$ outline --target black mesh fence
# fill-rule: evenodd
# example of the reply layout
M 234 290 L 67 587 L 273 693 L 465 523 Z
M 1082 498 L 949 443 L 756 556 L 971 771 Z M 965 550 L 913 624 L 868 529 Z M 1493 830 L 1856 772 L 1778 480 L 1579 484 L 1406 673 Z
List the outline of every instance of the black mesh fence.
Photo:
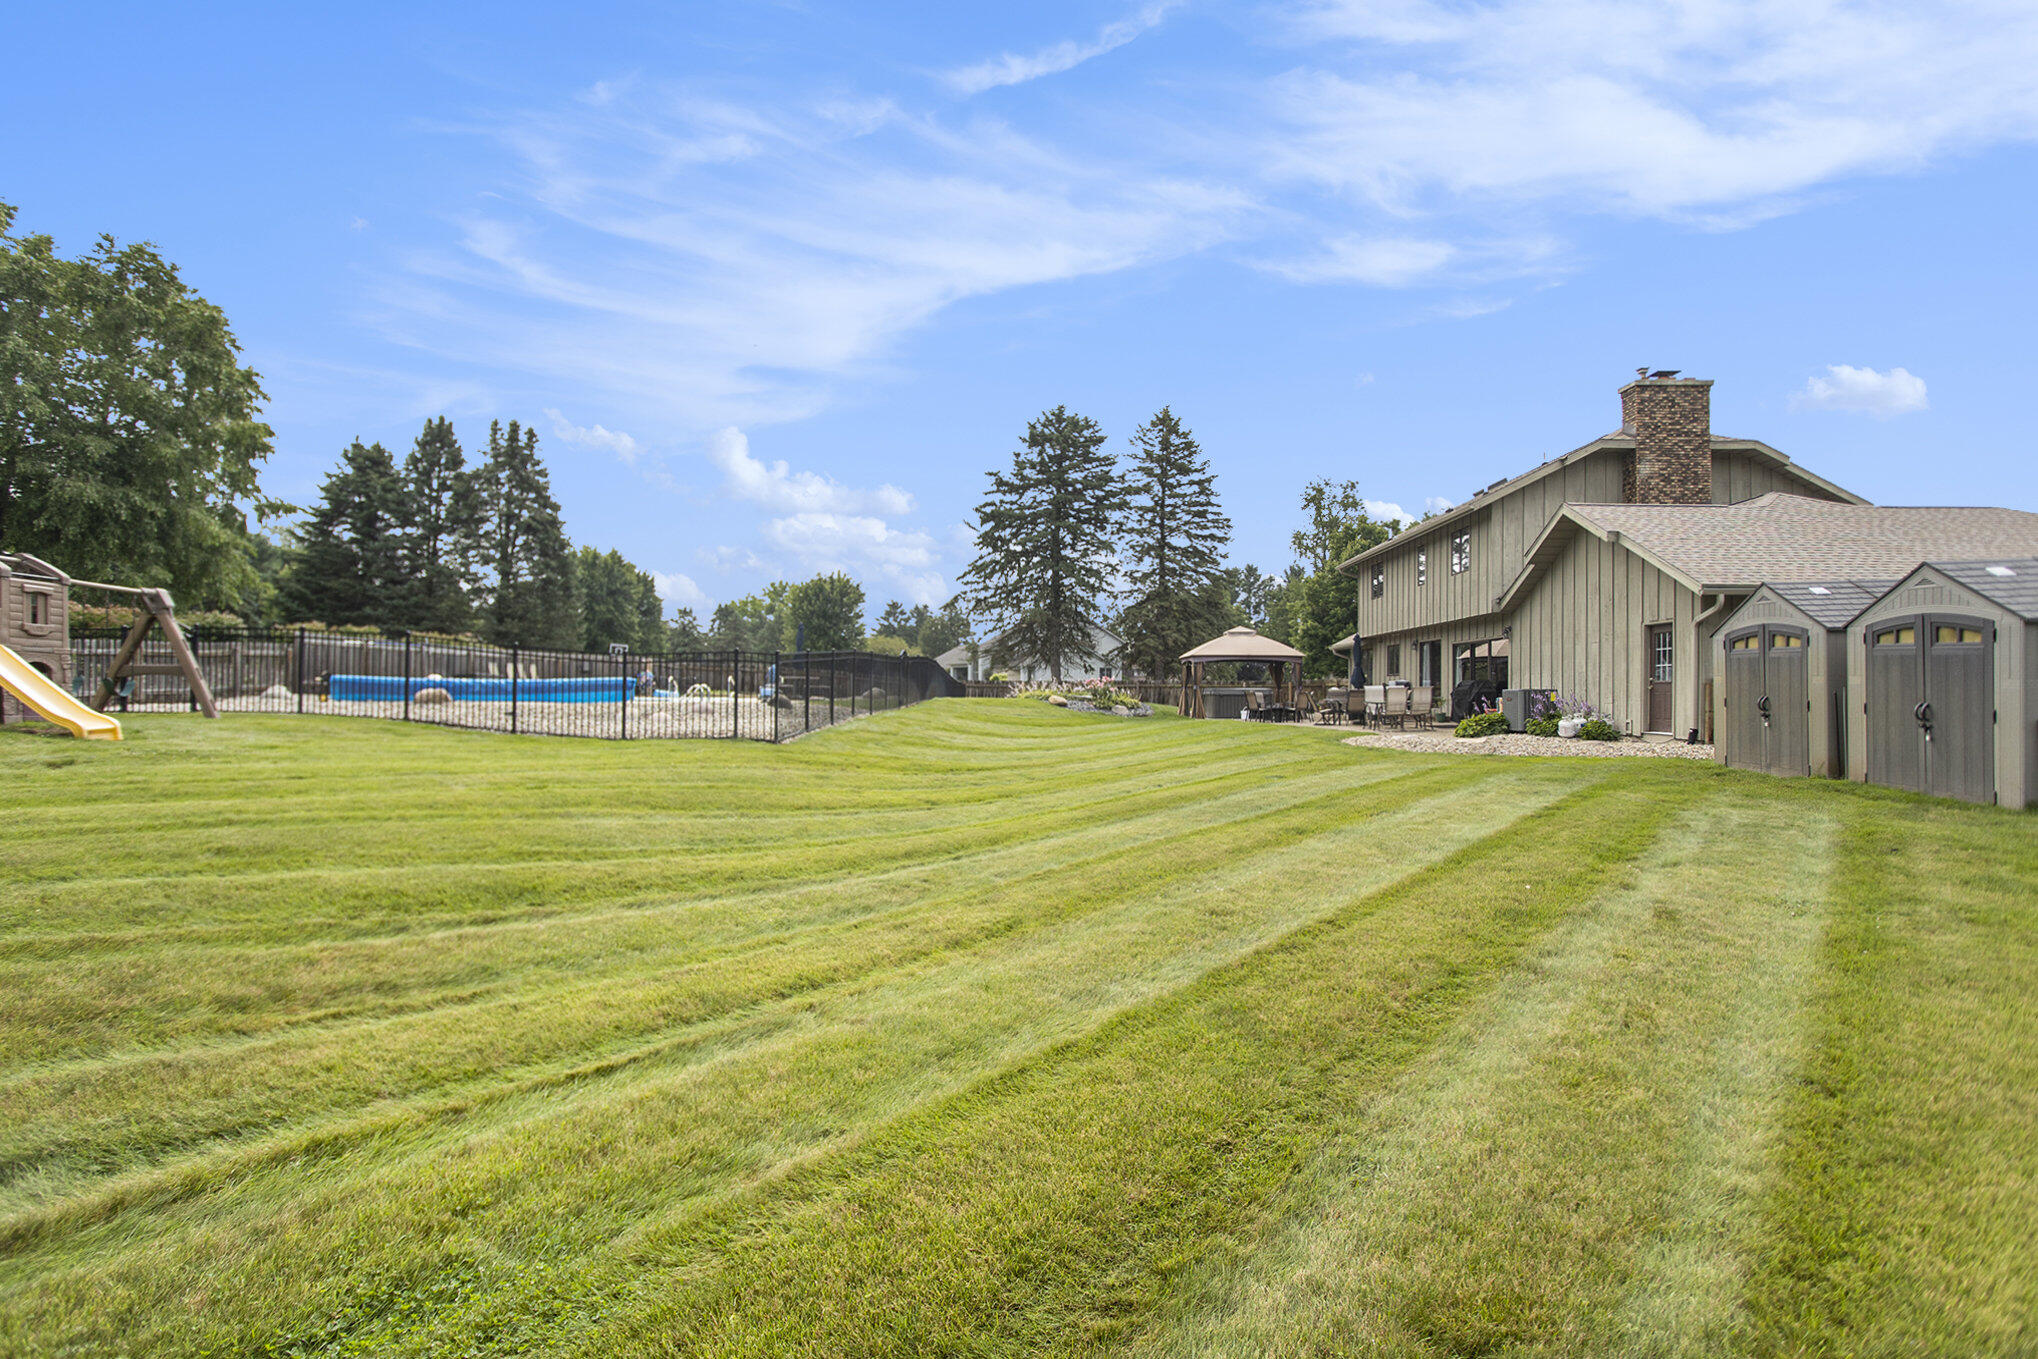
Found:
M 782 741 L 861 716 L 963 693 L 963 686 L 926 657 L 847 652 L 768 653 L 729 651 L 587 653 L 504 646 L 419 634 L 390 637 L 298 629 L 192 629 L 185 635 L 221 711 L 364 716 L 508 732 L 618 739 L 739 739 Z M 151 634 L 138 660 L 150 673 L 123 680 L 109 711 L 173 711 L 196 706 L 181 675 L 159 673 L 175 664 L 166 640 Z M 123 640 L 119 630 L 73 631 L 73 689 L 88 702 L 97 692 Z

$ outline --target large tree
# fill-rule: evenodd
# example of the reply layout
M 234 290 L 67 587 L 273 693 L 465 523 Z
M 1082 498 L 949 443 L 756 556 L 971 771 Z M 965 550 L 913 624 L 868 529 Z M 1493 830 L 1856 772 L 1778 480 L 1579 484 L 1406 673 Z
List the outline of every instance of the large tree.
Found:
M 836 572 L 794 584 L 787 590 L 780 620 L 780 649 L 795 650 L 804 642 L 804 649 L 814 651 L 838 651 L 858 649 L 864 637 L 863 617 L 864 591 L 860 585 L 844 573 Z
M 443 417 L 427 421 L 402 467 L 404 498 L 403 530 L 407 575 L 402 611 L 406 626 L 440 632 L 463 632 L 472 625 L 474 610 L 473 593 L 477 585 L 483 510 L 480 485 L 466 466 L 464 453 L 449 420 Z
M 638 652 L 663 651 L 667 640 L 662 603 L 657 593 L 655 579 L 613 550 L 606 553 L 584 546 L 577 555 L 575 578 L 580 604 L 581 648 L 590 651 L 602 651 L 619 642 Z
M 256 372 L 239 364 L 239 348 L 222 312 L 182 283 L 177 270 L 146 244 L 123 246 L 104 236 L 83 259 L 61 259 L 48 235 L 11 236 L 15 208 L 0 202 L 0 547 L 43 555 L 76 575 L 168 587 L 189 606 L 224 607 L 256 585 L 245 512 L 289 509 L 260 499 L 256 467 L 271 451 L 271 429 L 255 417 L 264 396 Z
M 990 472 L 990 494 L 977 508 L 977 554 L 960 579 L 962 601 L 999 634 L 993 661 L 1002 664 L 1020 656 L 1038 658 L 1059 682 L 1064 661 L 1093 655 L 1093 622 L 1108 595 L 1114 563 L 1114 531 L 1124 498 L 1103 430 L 1093 421 L 1057 406 L 1029 424 L 1023 446 L 1013 453 L 1010 473 Z
M 1346 664 L 1329 647 L 1355 630 L 1358 583 L 1336 570 L 1340 562 L 1395 535 L 1396 523 L 1371 519 L 1355 482 L 1322 480 L 1309 482 L 1300 501 L 1307 521 L 1290 539 L 1297 559 L 1269 604 L 1271 634 L 1306 653 L 1305 670 L 1310 675 L 1341 674 Z
M 1224 553 L 1230 539 L 1230 524 L 1219 506 L 1214 476 L 1195 439 L 1166 406 L 1134 432 L 1129 497 L 1123 528 L 1124 572 L 1130 598 L 1121 615 L 1124 659 L 1150 676 L 1170 675 L 1182 653 L 1224 629 L 1230 613 L 1220 581 Z
M 780 625 L 787 593 L 791 587 L 784 581 L 773 581 L 759 594 L 739 597 L 719 604 L 712 612 L 707 642 L 712 648 L 761 652 L 780 649 Z
M 391 453 L 380 444 L 364 444 L 357 439 L 343 452 L 338 467 L 323 480 L 320 499 L 298 535 L 299 547 L 282 590 L 282 610 L 291 621 L 316 622 L 337 626 L 365 625 L 392 628 L 404 625 L 403 608 L 408 589 L 403 535 L 404 505 L 403 483 Z
M 489 638 L 497 643 L 573 650 L 581 643 L 581 633 L 573 580 L 574 562 L 557 502 L 552 497 L 548 474 L 538 456 L 536 434 L 512 420 L 505 431 L 498 421 L 491 423 L 487 458 L 480 471 L 483 555 L 490 572 L 486 628 Z

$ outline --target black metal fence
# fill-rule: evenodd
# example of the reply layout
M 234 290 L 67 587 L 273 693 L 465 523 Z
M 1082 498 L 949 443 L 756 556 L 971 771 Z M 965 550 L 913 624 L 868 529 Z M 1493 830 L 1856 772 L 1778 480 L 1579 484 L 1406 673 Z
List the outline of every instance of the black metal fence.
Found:
M 304 629 L 191 629 L 185 636 L 222 711 L 364 716 L 508 732 L 618 739 L 746 739 L 779 742 L 856 717 L 964 692 L 961 685 L 928 658 L 852 652 L 575 652 L 504 646 L 427 635 L 373 636 Z M 72 689 L 87 701 L 95 695 L 124 635 L 117 629 L 72 632 Z M 181 676 L 154 674 L 131 678 L 112 706 L 112 711 L 169 711 L 195 707 Z M 139 659 L 150 668 L 173 664 L 167 643 L 152 634 Z

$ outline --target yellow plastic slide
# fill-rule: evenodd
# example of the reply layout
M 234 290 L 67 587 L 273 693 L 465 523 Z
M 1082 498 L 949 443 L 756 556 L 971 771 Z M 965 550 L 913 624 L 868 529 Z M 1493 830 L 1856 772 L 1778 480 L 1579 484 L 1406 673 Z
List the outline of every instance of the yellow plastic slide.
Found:
M 67 729 L 75 736 L 90 739 L 121 740 L 123 730 L 118 720 L 94 710 L 75 698 L 9 648 L 0 644 L 0 687 L 43 718 Z

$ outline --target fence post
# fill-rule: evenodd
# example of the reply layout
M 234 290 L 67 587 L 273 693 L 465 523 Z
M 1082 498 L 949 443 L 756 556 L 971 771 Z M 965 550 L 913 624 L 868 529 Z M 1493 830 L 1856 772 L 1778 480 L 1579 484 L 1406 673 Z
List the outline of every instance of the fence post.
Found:
M 296 694 L 296 712 L 301 716 L 304 710 L 304 696 L 305 628 L 301 626 L 297 629 L 295 657 L 295 672 L 294 687 Z
M 635 684 L 629 673 L 629 656 L 627 652 L 618 653 L 618 661 L 624 684 L 620 718 L 621 739 L 628 740 L 628 718 L 629 708 Z
M 782 653 L 775 651 L 772 655 L 772 662 L 769 674 L 772 690 L 772 698 L 770 702 L 772 714 L 772 742 L 777 743 L 780 739 L 780 726 L 779 717 L 782 710 L 782 693 L 784 681 L 782 666 Z
M 731 653 L 731 665 L 729 673 L 731 680 L 731 688 L 732 738 L 740 736 L 740 706 L 742 653 L 737 649 Z
M 832 651 L 829 655 L 829 703 L 828 720 L 830 727 L 836 723 L 836 697 L 837 681 L 836 658 Z
M 406 630 L 404 636 L 403 683 L 403 702 L 402 719 L 406 722 L 411 720 L 412 638 L 411 632 Z
M 520 645 L 513 642 L 511 649 L 510 695 L 511 703 L 510 721 L 512 734 L 518 733 L 518 688 L 520 673 Z

